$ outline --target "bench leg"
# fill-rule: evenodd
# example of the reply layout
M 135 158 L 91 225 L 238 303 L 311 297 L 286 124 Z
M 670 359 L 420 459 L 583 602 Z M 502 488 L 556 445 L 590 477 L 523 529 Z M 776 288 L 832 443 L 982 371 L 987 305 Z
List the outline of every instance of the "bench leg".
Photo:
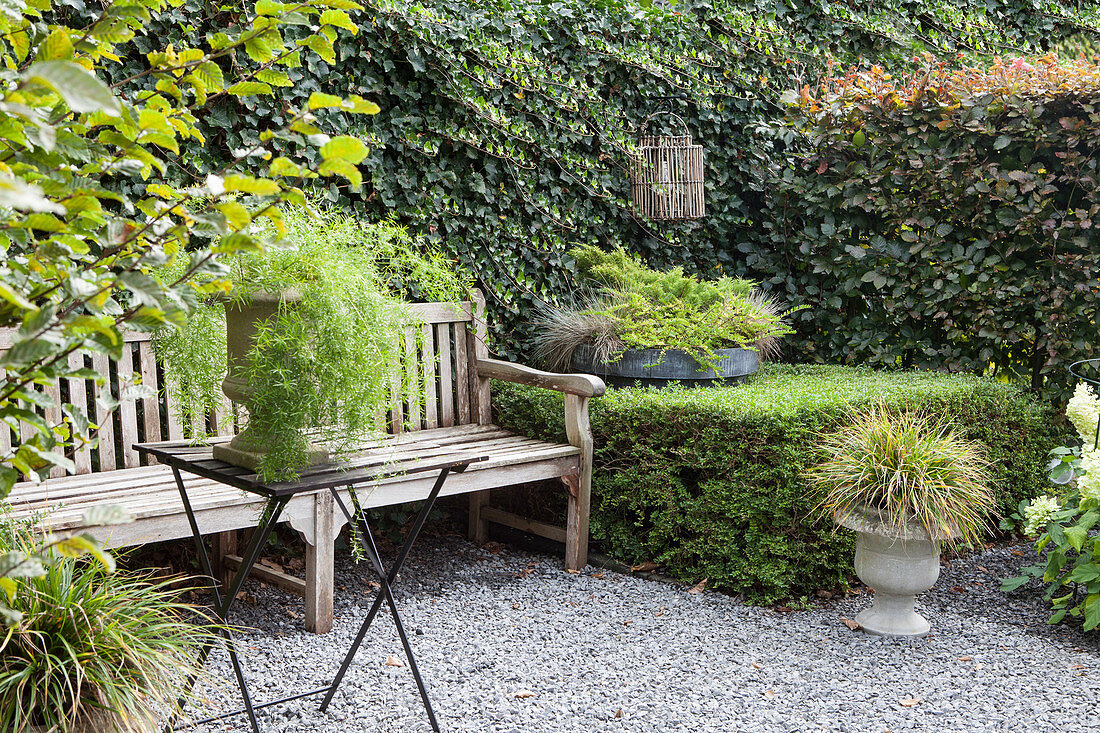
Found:
M 590 484 L 586 485 L 582 476 L 576 474 L 561 478 L 569 494 L 565 542 L 566 546 L 565 561 L 566 568 L 572 570 L 582 570 L 587 564 L 587 553 L 590 506 Z
M 314 515 L 314 544 L 306 543 L 305 624 L 306 630 L 315 633 L 325 633 L 333 629 L 334 555 L 333 497 L 329 492 L 320 492 L 315 496 Z
M 470 494 L 469 501 L 469 520 L 468 527 L 470 539 L 479 544 L 484 544 L 488 539 L 488 522 L 482 517 L 482 508 L 489 505 L 490 491 L 486 490 Z
M 214 536 L 213 561 L 215 571 L 218 575 L 217 579 L 223 589 L 227 589 L 234 573 L 225 561 L 227 555 L 236 555 L 238 551 L 238 541 L 236 529 L 224 532 L 218 533 Z
M 594 445 L 589 418 L 588 398 L 568 393 L 565 397 L 565 424 L 569 443 L 580 448 L 580 470 L 578 474 L 562 478 L 569 492 L 569 500 L 566 530 L 566 569 L 580 570 L 587 565 L 587 555 Z

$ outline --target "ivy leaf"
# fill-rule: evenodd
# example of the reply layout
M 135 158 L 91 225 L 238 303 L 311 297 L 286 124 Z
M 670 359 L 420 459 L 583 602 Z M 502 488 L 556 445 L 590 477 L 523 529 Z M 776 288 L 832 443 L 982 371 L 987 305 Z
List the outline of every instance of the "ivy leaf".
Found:
M 34 63 L 22 74 L 25 80 L 51 88 L 61 96 L 73 112 L 101 112 L 118 117 L 121 113 L 120 103 L 109 87 L 101 80 L 74 62 L 54 60 Z

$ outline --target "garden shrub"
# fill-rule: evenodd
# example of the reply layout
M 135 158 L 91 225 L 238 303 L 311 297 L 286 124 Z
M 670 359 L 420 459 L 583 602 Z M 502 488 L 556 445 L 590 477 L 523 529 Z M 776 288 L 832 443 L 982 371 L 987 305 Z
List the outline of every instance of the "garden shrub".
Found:
M 926 57 L 923 69 L 896 76 L 881 68 L 829 74 L 818 86 L 789 92 L 790 126 L 811 143 L 811 149 L 779 173 L 778 200 L 799 211 L 800 225 L 789 231 L 795 272 L 814 271 L 819 289 L 808 295 L 818 347 L 852 362 L 983 371 L 991 364 L 1002 375 L 1024 375 L 1033 389 L 1042 389 L 1046 375 L 1057 373 L 1056 391 L 1065 392 L 1065 364 L 1088 355 L 1100 338 L 1094 293 L 1100 285 L 1100 258 L 1094 227 L 1100 224 L 1100 162 L 1094 154 L 1100 142 L 1100 67 L 1091 62 L 1017 58 L 961 68 Z
M 993 464 L 999 511 L 1011 512 L 1022 499 L 1034 496 L 1044 488 L 1043 457 L 1065 435 L 1050 410 L 1014 387 L 971 376 L 919 371 L 887 372 L 852 367 L 767 365 L 746 385 L 708 389 L 613 389 L 590 404 L 595 450 L 591 534 L 598 548 L 625 562 L 657 561 L 674 577 L 693 582 L 709 577 L 708 587 L 737 591 L 753 602 L 771 602 L 843 586 L 852 571 L 853 544 L 847 532 L 835 533 L 831 521 L 814 522 L 804 471 L 822 458 L 816 436 L 842 422 L 849 409 L 881 402 L 891 407 L 920 409 L 947 416 L 961 427 L 963 436 L 984 442 Z M 563 440 L 561 396 L 541 390 L 500 383 L 494 385 L 494 418 L 503 427 L 549 439 Z

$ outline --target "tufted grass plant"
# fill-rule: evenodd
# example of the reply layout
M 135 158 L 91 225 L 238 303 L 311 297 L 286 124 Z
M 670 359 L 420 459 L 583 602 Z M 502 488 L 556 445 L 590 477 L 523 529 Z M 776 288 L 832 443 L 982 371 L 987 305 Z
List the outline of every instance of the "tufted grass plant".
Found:
M 823 435 L 821 446 L 830 457 L 806 473 L 811 482 L 822 493 L 817 510 L 823 516 L 846 518 L 868 509 L 879 514 L 885 523 L 903 535 L 914 522 L 933 538 L 954 545 L 960 540 L 970 545 L 979 541 L 988 527 L 988 518 L 995 506 L 995 495 L 991 487 L 991 466 L 981 443 L 963 438 L 955 427 L 944 419 L 912 410 L 896 410 L 881 403 L 852 414 L 850 423 L 834 433 Z
M 19 579 L 18 593 L 12 598 L 12 607 L 23 614 L 22 620 L 0 633 L 0 730 L 23 733 L 35 726 L 58 733 L 71 730 L 127 733 L 146 722 L 150 711 L 167 712 L 180 698 L 191 699 L 190 676 L 206 674 L 194 664 L 199 646 L 213 638 L 214 629 L 194 606 L 179 601 L 181 590 L 171 587 L 179 578 L 154 578 L 149 573 L 107 572 L 101 565 L 81 559 L 58 558 L 41 577 Z M 27 550 L 33 546 L 32 527 L 0 519 L 0 551 Z

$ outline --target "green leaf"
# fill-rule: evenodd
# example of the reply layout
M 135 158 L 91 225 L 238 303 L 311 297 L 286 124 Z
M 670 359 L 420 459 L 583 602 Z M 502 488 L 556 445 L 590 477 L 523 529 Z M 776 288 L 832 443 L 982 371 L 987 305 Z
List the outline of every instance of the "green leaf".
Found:
M 205 61 L 194 68 L 192 73 L 204 83 L 210 92 L 221 92 L 225 87 L 225 82 L 223 73 L 218 64 L 213 61 Z
M 1066 539 L 1075 551 L 1080 551 L 1087 537 L 1087 531 L 1083 528 L 1079 526 L 1065 528 L 1064 532 Z
M 110 504 L 112 505 L 101 505 L 93 507 L 84 513 L 82 519 L 84 525 L 92 527 L 97 526 L 119 525 L 134 522 L 133 518 L 126 509 L 118 505 Z
M 263 69 L 258 72 L 256 77 L 259 81 L 270 85 L 274 87 L 291 87 L 293 84 L 288 75 L 284 72 L 273 69 Z
M 258 195 L 272 195 L 277 194 L 281 191 L 281 187 L 277 182 L 266 179 L 257 178 L 243 174 L 235 174 L 224 177 L 223 182 L 225 191 L 235 191 Z
M 61 60 L 70 60 L 73 56 L 74 48 L 67 29 L 56 27 L 39 45 L 36 57 L 38 61 Z
M 357 164 L 363 160 L 369 152 L 367 146 L 357 138 L 345 135 L 333 138 L 324 144 L 319 151 L 325 161 L 338 159 L 353 164 Z
M 63 98 L 73 112 L 101 112 L 118 117 L 121 113 L 120 103 L 112 91 L 103 81 L 74 62 L 66 61 L 45 61 L 32 64 L 22 75 L 25 80 L 51 88 Z
M 308 102 L 308 108 L 311 110 L 322 108 L 342 107 L 343 100 L 340 96 L 316 91 L 310 95 Z
M 21 294 L 12 289 L 6 282 L 0 280 L 0 298 L 21 309 L 37 311 L 39 307 L 28 300 Z
M 1031 578 L 1025 575 L 1003 580 L 1001 586 L 1002 592 L 1011 592 L 1027 584 L 1030 579 Z
M 46 569 L 40 557 L 19 551 L 10 551 L 0 556 L 0 577 L 19 578 L 29 578 L 40 577 L 46 574 Z
M 319 18 L 319 22 L 322 26 L 327 25 L 347 30 L 354 35 L 358 33 L 358 27 L 351 19 L 346 11 L 330 9 L 323 12 Z
M 362 184 L 362 174 L 355 165 L 339 158 L 335 158 L 325 161 L 319 166 L 318 171 L 321 175 L 331 176 L 332 175 L 339 175 L 345 178 L 354 186 L 358 186 Z
M 7 602 L 10 603 L 14 601 L 18 585 L 14 579 L 7 577 L 0 577 L 0 590 L 3 591 L 7 598 Z
M 336 60 L 333 44 L 330 40 L 319 34 L 315 34 L 299 42 L 299 44 L 308 48 L 330 64 L 334 64 Z
M 114 557 L 104 551 L 99 541 L 88 533 L 66 537 L 54 543 L 54 550 L 59 554 L 66 557 L 80 557 L 84 555 L 91 555 L 109 572 L 114 572 L 116 567 Z
M 245 96 L 265 94 L 269 95 L 273 93 L 272 87 L 268 84 L 262 82 L 252 81 L 243 81 L 228 87 L 227 92 L 236 96 Z

